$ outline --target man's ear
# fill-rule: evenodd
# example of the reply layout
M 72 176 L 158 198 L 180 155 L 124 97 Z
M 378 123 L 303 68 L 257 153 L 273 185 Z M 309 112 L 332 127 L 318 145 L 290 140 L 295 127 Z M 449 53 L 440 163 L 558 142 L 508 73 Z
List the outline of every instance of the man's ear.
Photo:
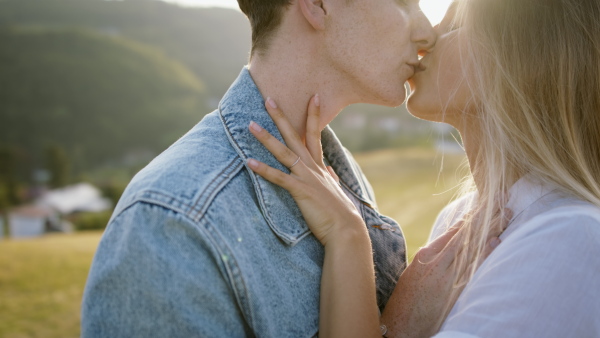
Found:
M 327 13 L 325 7 L 325 0 L 298 0 L 302 12 L 308 23 L 316 30 L 325 30 L 325 18 Z

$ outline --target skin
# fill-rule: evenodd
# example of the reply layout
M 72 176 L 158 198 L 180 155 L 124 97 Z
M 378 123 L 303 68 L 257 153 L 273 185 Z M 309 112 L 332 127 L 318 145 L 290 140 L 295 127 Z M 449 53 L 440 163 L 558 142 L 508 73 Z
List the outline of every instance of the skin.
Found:
M 427 50 L 434 45 L 436 37 L 430 24 L 418 7 L 418 0 L 299 0 L 295 0 L 285 11 L 281 25 L 270 41 L 268 50 L 253 54 L 249 70 L 263 97 L 278 97 L 277 117 L 285 117 L 289 124 L 289 132 L 300 135 L 299 139 L 317 149 L 321 148 L 309 140 L 320 139 L 320 131 L 335 118 L 340 111 L 348 105 L 361 102 L 392 106 L 400 105 L 406 99 L 405 82 L 413 74 L 418 64 L 418 52 Z M 370 241 L 360 217 L 347 218 L 351 213 L 335 219 L 332 223 L 360 224 L 335 235 L 325 246 L 326 253 L 322 292 L 331 298 L 322 297 L 320 334 L 325 337 L 334 336 L 370 336 L 379 334 L 376 302 L 370 296 L 376 294 Z M 317 120 L 313 117 L 311 127 L 308 131 L 306 104 L 310 101 L 319 108 Z M 354 298 L 343 297 L 347 288 L 361 290 Z M 364 277 L 353 279 L 357 284 L 345 283 L 349 279 L 342 276 L 357 275 Z M 345 204 L 351 206 L 344 194 L 338 191 L 333 200 L 338 197 L 346 199 Z M 319 92 L 321 99 L 318 105 L 310 98 Z M 357 324 L 358 330 L 342 324 L 347 321 Z M 357 313 L 349 311 L 359 307 L 366 311 Z M 355 264 L 343 264 L 351 257 Z M 332 177 L 325 168 L 323 177 Z M 362 271 L 372 271 L 367 274 L 358 274 Z M 345 298 L 349 303 L 336 301 Z M 318 226 L 311 228 L 318 233 Z
M 287 167 L 293 166 L 291 176 L 252 159 L 248 160 L 248 166 L 262 177 L 288 190 L 297 202 L 310 229 L 326 248 L 321 288 L 320 337 L 381 337 L 379 314 L 376 305 L 374 272 L 371 243 L 364 222 L 349 199 L 341 189 L 335 173 L 323 164 L 320 131 L 347 105 L 361 102 L 392 106 L 400 105 L 406 97 L 404 84 L 418 69 L 418 53 L 425 54 L 434 46 L 436 37 L 429 23 L 420 10 L 417 1 L 367 0 L 296 0 L 286 12 L 282 24 L 267 50 L 253 55 L 250 72 L 264 97 L 280 97 L 277 103 L 268 98 L 266 108 L 284 138 L 288 148 L 255 123 L 249 126 L 250 132 Z M 448 282 L 454 277 L 453 260 L 460 247 L 460 230 L 455 228 L 420 252 L 418 263 L 410 265 L 403 274 L 383 316 L 383 321 L 389 328 L 389 336 L 425 336 L 433 334 L 443 318 L 443 313 L 453 290 Z
M 363 102 L 396 107 L 406 99 L 404 83 L 414 74 L 414 68 L 418 63 L 417 52 L 432 49 L 436 37 L 430 24 L 419 8 L 416 0 L 401 1 L 389 0 L 354 0 L 349 3 L 345 0 L 296 0 L 286 9 L 281 25 L 272 38 L 267 51 L 260 51 L 252 56 L 249 70 L 264 97 L 276 97 L 278 105 L 300 136 L 305 136 L 307 118 L 306 107 L 311 97 L 318 92 L 322 101 L 319 125 L 323 128 L 334 119 L 341 110 L 351 104 Z
M 412 92 L 406 104 L 411 109 L 411 113 L 416 117 L 430 121 L 443 122 L 459 126 L 464 119 L 463 113 L 472 111 L 467 98 L 471 96 L 464 77 L 465 73 L 460 58 L 460 49 L 465 42 L 465 37 L 461 28 L 453 26 L 453 21 L 458 3 L 453 3 L 448 10 L 442 22 L 433 28 L 437 36 L 435 48 L 422 53 L 421 65 L 408 81 Z
M 481 132 L 472 100 L 473 96 L 467 85 L 466 76 L 469 76 L 461 60 L 461 51 L 468 38 L 467 33 L 464 28 L 452 26 L 457 5 L 455 2 L 449 9 L 443 21 L 438 25 L 434 29 L 438 37 L 435 49 L 429 51 L 422 54 L 421 66 L 408 81 L 411 89 L 411 94 L 407 101 L 407 107 L 410 113 L 415 117 L 430 121 L 448 123 L 457 129 L 460 133 L 472 173 L 478 173 L 477 168 L 479 164 L 477 162 Z M 481 186 L 481 178 L 475 175 L 474 179 L 477 186 Z
M 406 95 L 404 83 L 413 75 L 418 64 L 418 51 L 431 48 L 435 39 L 431 34 L 431 26 L 418 7 L 418 1 L 384 1 L 370 0 L 368 1 L 353 1 L 349 6 L 344 1 L 335 3 L 331 11 L 337 13 L 336 17 L 326 22 L 326 27 L 329 31 L 324 40 L 324 46 L 328 67 L 335 70 L 341 75 L 344 82 L 351 84 L 348 89 L 352 94 L 354 102 L 361 102 L 392 106 L 398 106 L 404 102 Z
M 453 304 L 461 290 L 453 288 L 451 282 L 457 272 L 453 263 L 463 241 L 460 222 L 451 228 L 447 233 L 420 250 L 414 260 L 402 274 L 380 321 L 376 304 L 372 250 L 365 224 L 352 203 L 341 189 L 339 180 L 331 168 L 324 166 L 319 134 L 320 100 L 318 95 L 311 100 L 308 109 L 307 130 L 305 142 L 271 98 L 267 100 L 266 107 L 288 146 L 283 144 L 254 122 L 249 127 L 250 132 L 282 163 L 291 169 L 290 175 L 250 158 L 247 165 L 259 175 L 289 191 L 297 203 L 310 229 L 325 248 L 325 257 L 321 286 L 320 337 L 381 337 L 380 322 L 388 328 L 388 337 L 426 337 L 435 334 L 444 320 L 447 308 Z M 500 242 L 497 238 L 506 226 L 508 219 L 491 227 L 498 229 L 490 239 L 484 256 L 489 255 Z

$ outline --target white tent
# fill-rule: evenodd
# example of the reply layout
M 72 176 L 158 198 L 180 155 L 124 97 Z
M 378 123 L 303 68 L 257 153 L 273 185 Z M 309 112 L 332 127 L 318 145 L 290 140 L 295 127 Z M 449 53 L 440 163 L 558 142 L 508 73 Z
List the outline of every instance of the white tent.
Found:
M 49 191 L 37 200 L 36 204 L 49 207 L 59 212 L 64 215 L 67 215 L 76 212 L 99 212 L 108 210 L 112 207 L 112 203 L 107 199 L 102 197 L 100 190 L 92 185 L 87 183 L 81 183 L 60 189 Z

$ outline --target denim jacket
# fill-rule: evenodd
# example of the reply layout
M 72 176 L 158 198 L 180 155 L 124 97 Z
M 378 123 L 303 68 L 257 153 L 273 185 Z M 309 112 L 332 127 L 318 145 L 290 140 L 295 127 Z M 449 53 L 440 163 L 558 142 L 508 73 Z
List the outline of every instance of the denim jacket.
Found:
M 248 70 L 244 69 L 220 103 L 218 110 L 208 115 L 190 131 L 138 173 L 130 183 L 118 204 L 96 252 L 86 285 L 82 307 L 82 337 L 312 337 L 318 335 L 320 281 L 324 254 L 323 246 L 312 236 L 296 204 L 288 192 L 256 175 L 246 165 L 247 158 L 254 158 L 285 172 L 290 172 L 248 132 L 249 121 L 254 120 L 280 140 L 281 136 L 265 109 L 263 99 Z M 324 155 L 340 178 L 344 189 L 360 201 L 360 210 L 372 240 L 376 272 L 378 304 L 383 309 L 406 263 L 405 242 L 397 223 L 378 213 L 371 188 L 352 156 L 341 145 L 331 129 L 326 128 L 322 136 Z

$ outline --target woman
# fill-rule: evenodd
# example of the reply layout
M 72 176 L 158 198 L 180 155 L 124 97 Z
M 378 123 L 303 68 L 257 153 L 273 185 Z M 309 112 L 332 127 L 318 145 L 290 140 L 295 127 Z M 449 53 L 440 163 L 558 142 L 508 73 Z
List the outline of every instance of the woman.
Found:
M 451 241 L 461 241 L 461 249 L 452 265 L 456 276 L 447 282 L 456 290 L 464 289 L 455 304 L 451 301 L 437 310 L 443 316 L 451 309 L 438 337 L 600 337 L 600 138 L 600 0 L 464 0 L 453 6 L 444 22 L 437 27 L 439 37 L 435 49 L 423 57 L 421 68 L 409 82 L 413 91 L 408 101 L 409 112 L 421 119 L 450 123 L 461 133 L 472 175 L 464 188 L 464 196 L 445 209 L 434 226 L 433 237 L 445 230 L 443 225 L 462 217 L 465 224 Z M 367 236 L 361 221 L 336 187 L 334 173 L 328 175 L 320 157 L 318 139 L 318 97 L 310 103 L 306 147 L 268 103 L 267 108 L 278 124 L 291 151 L 262 133 L 251 130 L 283 163 L 291 167 L 290 176 L 252 160 L 248 164 L 257 173 L 290 191 L 298 203 L 312 231 L 326 247 L 326 256 L 322 285 L 321 336 L 335 335 L 343 330 L 377 336 L 371 260 Z M 415 309 L 403 309 L 400 300 L 418 286 L 418 280 L 403 281 L 403 275 L 381 320 L 389 329 L 387 336 L 430 335 L 428 331 L 410 332 L 394 321 Z M 514 214 L 498 248 L 484 261 L 483 253 L 498 201 L 513 210 Z M 414 260 L 433 259 L 430 254 L 419 253 Z M 348 276 L 363 276 L 351 285 L 347 285 Z M 478 214 L 482 221 L 475 222 L 470 215 Z M 360 320 L 344 321 L 345 316 Z

